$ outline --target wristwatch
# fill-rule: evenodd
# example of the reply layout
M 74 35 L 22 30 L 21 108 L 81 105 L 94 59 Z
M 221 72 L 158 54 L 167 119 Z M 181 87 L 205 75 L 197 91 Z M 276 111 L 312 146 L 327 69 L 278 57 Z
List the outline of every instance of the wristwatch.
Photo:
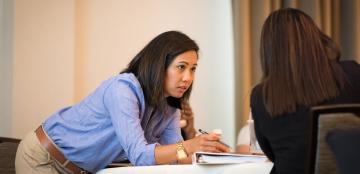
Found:
M 177 147 L 176 152 L 177 152 L 177 156 L 178 160 L 182 160 L 188 157 L 188 155 L 184 147 L 183 142 L 184 141 L 180 141 L 176 143 Z

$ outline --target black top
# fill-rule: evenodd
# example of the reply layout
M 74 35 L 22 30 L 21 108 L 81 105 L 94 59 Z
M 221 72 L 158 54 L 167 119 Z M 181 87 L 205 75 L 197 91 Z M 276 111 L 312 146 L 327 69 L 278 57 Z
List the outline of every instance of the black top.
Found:
M 309 118 L 310 114 L 310 106 L 302 106 L 298 107 L 296 112 L 283 114 L 272 119 L 267 112 L 264 105 L 261 85 L 257 85 L 252 91 L 251 96 L 251 110 L 254 121 L 256 137 L 263 151 L 270 160 L 275 163 L 271 173 L 274 174 L 304 174 L 306 165 L 305 160 L 307 159 L 309 139 L 310 122 Z M 347 85 L 338 97 L 320 104 L 321 105 L 343 103 L 360 103 L 360 65 L 353 61 L 344 61 L 340 63 L 351 85 Z

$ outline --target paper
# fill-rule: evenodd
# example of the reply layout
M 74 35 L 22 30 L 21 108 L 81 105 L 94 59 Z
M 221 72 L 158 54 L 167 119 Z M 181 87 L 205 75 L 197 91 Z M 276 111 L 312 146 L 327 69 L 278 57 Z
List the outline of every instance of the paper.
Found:
M 244 154 L 226 153 L 220 153 L 200 152 L 195 152 L 193 155 L 193 164 L 224 164 L 253 163 L 265 162 L 267 159 L 267 157 L 262 155 L 248 155 Z

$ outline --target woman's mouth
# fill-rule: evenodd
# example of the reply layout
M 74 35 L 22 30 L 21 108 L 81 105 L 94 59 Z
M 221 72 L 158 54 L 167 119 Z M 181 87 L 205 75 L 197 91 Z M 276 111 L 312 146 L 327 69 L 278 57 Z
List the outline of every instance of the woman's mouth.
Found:
M 183 86 L 177 88 L 181 91 L 180 92 L 184 93 L 188 88 L 189 87 Z

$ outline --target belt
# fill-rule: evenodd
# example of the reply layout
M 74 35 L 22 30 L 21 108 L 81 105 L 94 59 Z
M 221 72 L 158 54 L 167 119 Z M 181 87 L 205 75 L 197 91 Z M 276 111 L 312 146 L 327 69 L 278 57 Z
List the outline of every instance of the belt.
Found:
M 44 131 L 41 125 L 35 131 L 36 135 L 39 140 L 41 145 L 46 149 L 51 156 L 65 168 L 72 172 L 74 174 L 75 174 L 88 173 L 70 161 L 66 159 L 64 155 L 58 149 L 53 143 L 47 136 Z

